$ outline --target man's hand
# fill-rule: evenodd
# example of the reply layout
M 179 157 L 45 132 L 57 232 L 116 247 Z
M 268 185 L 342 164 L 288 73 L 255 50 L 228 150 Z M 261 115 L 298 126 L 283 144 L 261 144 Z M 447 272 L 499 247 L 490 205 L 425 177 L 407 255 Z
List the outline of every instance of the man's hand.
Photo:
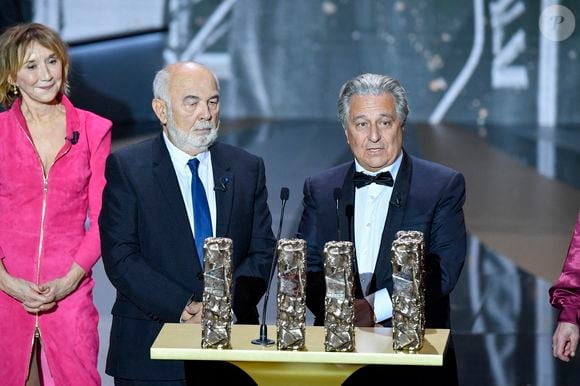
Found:
M 192 301 L 187 305 L 183 311 L 180 319 L 182 323 L 191 323 L 200 324 L 201 322 L 202 310 L 203 302 L 198 302 Z
M 579 329 L 578 325 L 565 322 L 559 322 L 553 336 L 553 356 L 558 358 L 565 362 L 569 362 L 571 357 L 575 357 L 575 352 L 578 344 L 579 336 Z
M 354 323 L 356 327 L 375 327 L 375 317 L 374 312 L 371 306 L 366 299 L 354 299 L 354 310 L 355 314 Z

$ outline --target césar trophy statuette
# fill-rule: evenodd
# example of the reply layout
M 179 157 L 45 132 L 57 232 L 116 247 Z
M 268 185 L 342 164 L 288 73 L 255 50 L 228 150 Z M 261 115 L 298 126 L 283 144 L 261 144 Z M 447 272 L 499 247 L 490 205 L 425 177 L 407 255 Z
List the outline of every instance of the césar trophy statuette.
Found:
M 226 349 L 231 348 L 232 298 L 231 294 L 232 274 L 232 265 L 231 261 L 233 244 L 231 239 L 227 238 L 213 237 L 205 239 L 204 246 L 204 281 L 203 302 L 202 319 L 201 323 L 202 327 L 202 348 L 209 348 Z
M 354 250 L 353 243 L 349 241 L 330 241 L 325 244 L 324 251 L 324 265 L 326 285 L 325 308 L 325 352 L 350 352 L 355 350 L 354 307 L 354 283 L 353 264 Z
M 306 241 L 301 239 L 280 239 L 277 245 L 278 282 L 277 301 L 277 350 L 301 350 L 305 348 L 306 302 L 306 294 L 305 290 L 306 280 Z
M 425 306 L 424 283 L 424 240 L 423 233 L 418 231 L 398 231 L 392 245 L 391 254 L 394 287 L 392 299 L 393 307 L 392 327 L 393 331 L 393 350 L 418 351 L 423 347 L 425 328 Z

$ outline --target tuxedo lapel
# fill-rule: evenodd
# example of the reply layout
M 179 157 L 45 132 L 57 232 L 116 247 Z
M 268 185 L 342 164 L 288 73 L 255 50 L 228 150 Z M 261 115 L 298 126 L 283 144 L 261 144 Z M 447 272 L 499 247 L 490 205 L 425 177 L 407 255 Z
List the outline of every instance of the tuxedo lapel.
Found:
M 230 221 L 232 213 L 234 193 L 235 192 L 234 175 L 229 164 L 227 155 L 223 153 L 223 149 L 219 143 L 215 143 L 210 149 L 214 180 L 214 189 L 216 201 L 216 236 L 223 237 L 228 237 L 230 234 Z
M 360 283 L 360 278 L 358 272 L 358 265 L 356 255 L 354 217 L 354 208 L 355 190 L 353 182 L 355 167 L 353 162 L 350 167 L 345 176 L 342 188 L 342 198 L 339 207 L 339 220 L 341 232 L 341 240 L 351 241 L 354 247 L 353 266 L 355 289 L 355 298 L 359 299 L 363 298 L 363 294 Z M 349 206 L 353 209 L 346 210 Z
M 382 235 L 381 242 L 374 275 L 375 281 L 373 291 L 377 288 L 382 288 L 386 286 L 390 293 L 392 293 L 393 285 L 392 279 L 391 246 L 397 231 L 401 229 L 404 218 L 406 204 L 410 187 L 412 166 L 411 160 L 405 151 L 403 151 L 403 157 L 400 169 L 398 172 L 390 202 L 388 214 L 385 223 Z
M 184 242 L 183 253 L 192 253 L 192 258 L 197 269 L 202 269 L 198 259 L 193 257 L 198 255 L 197 254 L 187 213 L 175 171 L 168 151 L 161 134 L 154 139 L 152 144 L 153 164 L 152 166 L 154 179 L 167 202 L 158 204 L 164 206 L 167 217 L 171 219 L 175 224 L 175 229 L 179 231 L 183 231 L 183 238 Z
M 341 199 L 339 205 L 338 214 L 340 230 L 340 239 L 350 241 L 354 243 L 354 187 L 353 183 L 354 167 L 354 162 L 353 162 L 346 173 L 341 190 Z M 350 206 L 353 208 L 350 212 L 350 218 L 346 208 Z
M 167 207 L 169 211 L 168 217 L 175 219 L 178 223 L 180 229 L 185 228 L 191 231 L 184 202 L 183 201 L 180 188 L 178 183 L 176 174 L 168 151 L 161 135 L 153 140 L 153 174 L 155 179 L 167 202 Z

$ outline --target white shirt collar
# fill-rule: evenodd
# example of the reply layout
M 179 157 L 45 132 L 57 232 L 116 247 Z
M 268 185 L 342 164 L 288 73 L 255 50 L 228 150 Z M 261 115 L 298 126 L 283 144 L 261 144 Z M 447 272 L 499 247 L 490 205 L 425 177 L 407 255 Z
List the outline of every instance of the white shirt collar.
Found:
M 211 153 L 207 150 L 203 152 L 198 154 L 194 157 L 175 146 L 169 139 L 165 132 L 163 132 L 163 138 L 171 158 L 175 170 L 182 172 L 185 168 L 187 172 L 190 171 L 189 167 L 187 164 L 190 159 L 195 158 L 199 159 L 200 164 L 205 164 L 209 159 Z
M 372 172 L 367 170 L 362 166 L 360 164 L 355 157 L 355 171 L 359 172 L 363 172 L 373 176 L 383 172 L 389 171 L 395 181 L 397 176 L 399 168 L 402 162 L 403 154 L 402 149 L 399 155 L 393 163 L 379 170 L 380 171 Z

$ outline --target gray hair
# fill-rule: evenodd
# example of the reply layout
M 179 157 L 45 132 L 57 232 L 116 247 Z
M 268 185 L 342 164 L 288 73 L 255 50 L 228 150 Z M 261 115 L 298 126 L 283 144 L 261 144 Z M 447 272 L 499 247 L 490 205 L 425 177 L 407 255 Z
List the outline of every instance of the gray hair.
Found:
M 399 81 L 389 76 L 366 73 L 349 80 L 341 88 L 338 101 L 338 119 L 345 130 L 348 126 L 348 120 L 351 98 L 355 95 L 371 95 L 378 96 L 386 94 L 390 94 L 394 97 L 397 116 L 404 127 L 410 110 L 409 110 L 406 90 L 402 86 Z
M 153 92 L 154 98 L 160 99 L 164 101 L 170 108 L 169 86 L 170 74 L 168 70 L 167 71 L 168 66 L 157 72 L 154 78 L 153 83 Z M 218 79 L 215 73 L 204 66 L 198 63 L 192 62 L 201 66 L 205 67 L 212 75 L 215 81 L 217 90 L 219 93 L 220 89 L 220 84 Z
M 169 92 L 169 81 L 170 75 L 168 71 L 164 68 L 156 73 L 153 83 L 153 92 L 154 98 L 163 100 L 167 103 L 170 103 Z

